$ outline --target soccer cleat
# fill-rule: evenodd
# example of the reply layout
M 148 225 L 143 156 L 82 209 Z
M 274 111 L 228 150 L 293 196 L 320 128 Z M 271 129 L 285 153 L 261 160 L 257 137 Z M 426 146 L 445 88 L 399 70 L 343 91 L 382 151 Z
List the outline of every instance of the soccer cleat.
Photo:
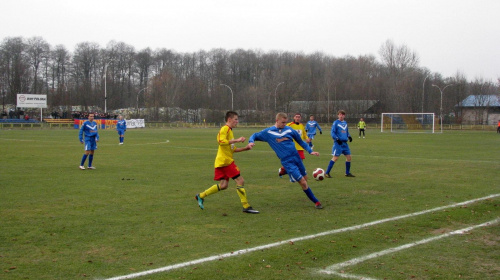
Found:
M 204 204 L 203 206 L 204 200 L 204 199 L 199 196 L 199 195 L 198 193 L 195 197 L 195 199 L 197 200 L 199 207 L 203 210 L 204 208 Z
M 119 145 L 123 145 L 123 143 L 119 143 Z
M 81 170 L 85 170 L 85 167 L 84 166 L 80 166 L 79 167 Z
M 347 177 L 355 177 L 353 174 L 349 173 L 344 175 Z
M 318 209 L 323 209 L 323 207 L 321 203 L 319 202 L 318 201 L 315 205 L 315 208 Z
M 251 207 L 247 207 L 249 208 L 243 208 L 243 212 L 246 213 L 255 214 L 259 214 L 259 211 L 255 210 Z
M 88 169 L 95 170 L 96 168 L 92 166 L 89 166 Z
M 325 178 L 332 178 L 330 174 L 329 173 L 325 173 Z

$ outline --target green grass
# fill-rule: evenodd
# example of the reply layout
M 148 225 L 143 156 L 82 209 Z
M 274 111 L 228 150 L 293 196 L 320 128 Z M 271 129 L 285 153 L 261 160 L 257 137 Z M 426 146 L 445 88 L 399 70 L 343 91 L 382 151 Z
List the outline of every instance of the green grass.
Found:
M 0 130 L 0 279 L 102 279 L 145 271 L 245 249 L 413 213 L 500 193 L 500 136 L 494 132 L 464 131 L 447 131 L 443 134 L 390 134 L 368 130 L 366 139 L 355 138 L 350 145 L 353 156 L 351 171 L 357 178 L 344 178 L 345 158 L 341 157 L 332 170 L 333 178 L 320 182 L 309 180 L 310 186 L 326 208 L 317 211 L 298 185 L 277 177 L 279 161 L 266 143 L 258 142 L 252 151 L 235 154 L 235 161 L 242 171 L 250 203 L 262 213 L 258 215 L 243 214 L 233 181 L 227 190 L 206 198 L 203 212 L 198 208 L 194 195 L 213 185 L 213 163 L 217 148 L 216 136 L 218 129 L 144 129 L 126 131 L 125 145 L 119 146 L 116 131 L 100 131 L 101 139 L 94 161 L 97 170 L 78 170 L 84 146 L 78 142 L 78 130 Z M 138 278 L 147 279 L 342 279 L 338 276 L 322 274 L 318 271 L 334 264 L 500 218 L 499 196 L 467 205 L 291 243 L 236 256 L 189 266 Z M 366 261 L 343 269 L 347 273 L 378 279 L 500 279 L 500 228 L 499 224 L 476 229 L 466 234 L 452 236 Z M 326 168 L 331 157 L 331 138 L 326 134 L 316 136 L 315 150 L 321 153 L 320 157 L 306 156 L 305 165 L 310 172 L 317 167 Z M 235 137 L 248 136 L 261 129 L 235 128 Z

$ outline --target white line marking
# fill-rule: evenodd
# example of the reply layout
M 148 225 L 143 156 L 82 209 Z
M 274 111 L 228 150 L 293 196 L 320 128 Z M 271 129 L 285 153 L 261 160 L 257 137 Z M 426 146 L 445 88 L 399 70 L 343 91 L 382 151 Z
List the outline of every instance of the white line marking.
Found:
M 337 229 L 316 234 L 291 239 L 250 248 L 204 258 L 182 263 L 167 266 L 159 268 L 136 273 L 110 278 L 107 280 L 114 280 L 131 279 L 152 274 L 163 272 L 207 262 L 236 256 L 275 247 L 292 242 L 295 242 L 312 239 L 322 236 L 330 235 L 345 232 L 356 230 L 383 223 L 421 215 L 446 209 L 469 204 L 488 199 L 494 198 L 500 196 L 500 194 L 494 194 L 488 196 L 450 205 L 435 208 L 405 215 L 380 220 L 346 228 Z
M 349 274 L 344 273 L 338 270 L 346 267 L 358 264 L 367 260 L 377 258 L 389 254 L 413 247 L 419 245 L 423 244 L 437 240 L 453 235 L 466 233 L 477 228 L 497 224 L 500 222 L 500 218 L 484 223 L 466 228 L 459 230 L 457 230 L 437 236 L 406 244 L 401 246 L 388 249 L 384 250 L 374 253 L 366 255 L 362 257 L 356 258 L 340 263 L 335 264 L 319 271 L 320 273 L 331 274 L 343 277 L 343 278 L 362 279 L 371 279 L 364 276 Z

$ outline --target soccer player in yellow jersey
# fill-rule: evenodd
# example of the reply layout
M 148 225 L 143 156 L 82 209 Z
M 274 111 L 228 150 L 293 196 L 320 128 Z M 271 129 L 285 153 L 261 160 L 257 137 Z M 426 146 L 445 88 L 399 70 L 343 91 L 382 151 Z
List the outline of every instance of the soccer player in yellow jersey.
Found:
M 239 121 L 237 112 L 229 111 L 225 115 L 226 125 L 221 128 L 217 136 L 217 140 L 219 145 L 217 154 L 214 165 L 215 169 L 214 174 L 214 180 L 219 182 L 219 184 L 215 184 L 203 192 L 200 193 L 195 196 L 199 206 L 203 211 L 204 207 L 204 201 L 205 197 L 211 195 L 228 188 L 230 178 L 236 182 L 237 186 L 237 194 L 239 195 L 243 208 L 243 213 L 258 214 L 259 212 L 251 207 L 247 200 L 246 191 L 244 188 L 244 180 L 240 173 L 239 169 L 234 162 L 233 153 L 249 150 L 252 148 L 247 145 L 245 148 L 236 148 L 234 144 L 237 143 L 244 143 L 246 139 L 242 137 L 234 139 L 233 130 L 237 125 Z
M 296 113 L 293 118 L 295 120 L 285 125 L 290 127 L 298 132 L 302 140 L 303 140 L 307 143 L 309 143 L 311 139 L 308 138 L 305 130 L 305 126 L 300 122 L 301 120 L 301 115 L 300 113 Z M 294 139 L 295 147 L 299 154 L 301 159 L 304 160 L 305 158 L 304 152 L 304 148 L 301 147 Z M 283 166 L 279 168 L 279 176 L 281 179 L 283 175 L 287 174 L 286 170 Z

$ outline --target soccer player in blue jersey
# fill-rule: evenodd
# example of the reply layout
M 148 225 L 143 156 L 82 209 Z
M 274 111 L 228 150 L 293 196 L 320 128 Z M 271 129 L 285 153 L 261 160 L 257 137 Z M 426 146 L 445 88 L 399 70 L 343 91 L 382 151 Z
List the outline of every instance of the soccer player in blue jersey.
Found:
M 117 133 L 118 131 L 119 139 L 119 145 L 123 145 L 124 138 L 124 134 L 126 130 L 127 126 L 126 125 L 126 120 L 124 120 L 122 115 L 120 115 L 118 116 L 119 120 L 117 122 L 116 127 Z
M 252 148 L 255 146 L 255 141 L 260 141 L 267 142 L 274 151 L 280 160 L 282 165 L 287 171 L 291 182 L 299 182 L 304 192 L 310 200 L 314 203 L 317 209 L 322 209 L 323 207 L 320 202 L 315 196 L 307 183 L 307 174 L 303 163 L 295 146 L 295 142 L 299 144 L 311 155 L 319 156 L 319 152 L 313 152 L 306 142 L 303 140 L 297 131 L 286 125 L 287 121 L 287 115 L 284 113 L 278 113 L 276 117 L 276 121 L 275 125 L 253 134 L 249 139 L 249 144 L 246 146 Z
M 79 167 L 81 170 L 85 170 L 84 164 L 88 156 L 89 161 L 88 164 L 88 169 L 96 169 L 92 165 L 94 153 L 94 150 L 97 149 L 97 142 L 99 141 L 98 128 L 98 124 L 94 120 L 94 114 L 88 114 L 88 120 L 83 123 L 79 131 L 79 139 L 82 144 L 86 144 L 84 146 L 85 152 L 81 160 L 81 163 Z M 85 138 L 82 136 L 85 135 Z
M 307 123 L 305 128 L 307 133 L 307 136 L 310 140 L 309 145 L 312 149 L 313 147 L 312 139 L 313 141 L 316 134 L 316 130 L 317 128 L 320 132 L 320 134 L 322 134 L 322 130 L 318 123 L 314 120 L 314 116 L 312 115 L 311 114 L 310 119 Z
M 338 114 L 338 119 L 334 121 L 331 131 L 331 136 L 334 141 L 332 149 L 332 158 L 325 173 L 325 177 L 331 178 L 330 172 L 338 158 L 342 154 L 344 154 L 346 158 L 346 170 L 345 177 L 356 177 L 350 173 L 351 161 L 351 153 L 347 141 L 352 142 L 352 138 L 350 134 L 349 134 L 347 122 L 345 120 L 345 111 L 339 109 Z

